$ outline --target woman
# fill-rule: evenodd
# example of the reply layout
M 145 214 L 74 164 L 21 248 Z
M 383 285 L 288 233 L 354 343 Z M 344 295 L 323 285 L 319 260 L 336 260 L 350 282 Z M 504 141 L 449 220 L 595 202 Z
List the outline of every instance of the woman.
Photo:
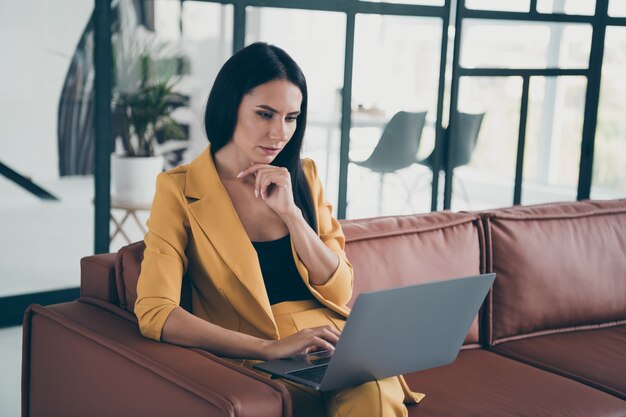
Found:
M 145 240 L 146 246 L 137 290 L 138 294 L 135 310 L 142 334 L 155 340 L 204 349 L 231 358 L 262 360 L 281 358 L 321 349 L 333 350 L 349 310 L 345 306 L 352 294 L 352 268 L 344 253 L 344 235 L 323 195 L 314 162 L 299 159 L 306 122 L 307 91 L 305 78 L 297 64 L 280 48 L 262 43 L 255 43 L 243 49 L 228 60 L 218 74 L 207 103 L 204 123 L 210 146 L 189 165 L 181 166 L 159 175 Z M 417 401 L 401 378 L 390 378 L 324 395 L 284 380 L 292 395 L 295 416 L 304 415 L 308 411 L 318 415 L 310 403 L 325 406 L 328 416 L 373 415 L 371 410 L 381 410 L 380 416 L 401 416 L 407 414 L 403 399 Z M 192 314 L 179 307 L 182 277 L 185 272 L 192 281 Z

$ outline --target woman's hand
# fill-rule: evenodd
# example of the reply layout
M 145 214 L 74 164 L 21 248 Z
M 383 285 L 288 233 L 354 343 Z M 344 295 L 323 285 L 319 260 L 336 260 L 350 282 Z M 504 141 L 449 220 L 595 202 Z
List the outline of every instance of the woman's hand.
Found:
M 263 164 L 255 164 L 250 167 L 240 172 L 236 178 L 244 178 L 249 175 L 253 175 L 255 179 L 255 196 L 264 200 L 267 205 L 281 217 L 290 215 L 297 211 L 298 207 L 295 205 L 293 197 L 290 173 L 286 168 Z
M 264 349 L 263 355 L 266 360 L 270 360 L 284 358 L 292 357 L 299 354 L 305 354 L 321 350 L 326 350 L 333 351 L 341 332 L 332 326 L 323 326 L 308 329 L 304 329 L 284 339 L 268 341 Z

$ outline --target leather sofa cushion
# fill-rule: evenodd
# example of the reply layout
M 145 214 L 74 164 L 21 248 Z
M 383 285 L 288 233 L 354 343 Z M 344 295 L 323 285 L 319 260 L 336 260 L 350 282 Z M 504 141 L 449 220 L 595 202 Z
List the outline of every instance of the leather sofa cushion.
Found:
M 621 325 L 591 330 L 570 332 L 530 338 L 500 344 L 495 348 L 497 352 L 546 370 L 563 375 L 626 400 L 626 325 Z
M 353 266 L 355 276 L 353 297 L 349 303 L 350 307 L 359 293 L 364 292 L 478 274 L 483 270 L 482 230 L 479 226 L 479 218 L 476 214 L 462 213 L 439 212 L 422 215 L 399 216 L 343 221 L 342 225 L 346 240 L 346 254 Z M 478 321 L 475 319 L 464 343 L 475 343 L 479 342 Z
M 497 273 L 490 304 L 490 342 L 494 344 L 547 331 L 554 331 L 586 325 L 626 320 L 626 200 L 612 200 L 553 204 L 496 210 L 485 215 L 489 270 Z
M 508 417 L 531 416 L 535 417 L 562 416 L 575 417 L 592 416 L 596 417 L 621 416 L 626 415 L 626 402 L 610 395 L 574 381 L 482 349 L 463 350 L 453 364 L 407 375 L 405 377 L 410 387 L 414 390 L 425 393 L 426 397 L 417 405 L 408 406 L 409 416 L 418 417 L 480 417 L 489 416 Z

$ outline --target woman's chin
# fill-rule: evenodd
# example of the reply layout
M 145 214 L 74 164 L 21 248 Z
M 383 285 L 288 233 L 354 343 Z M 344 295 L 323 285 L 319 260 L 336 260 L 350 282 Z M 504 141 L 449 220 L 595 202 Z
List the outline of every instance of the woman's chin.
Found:
M 279 154 L 274 155 L 262 154 L 260 155 L 255 155 L 255 158 L 251 159 L 254 163 L 265 164 L 270 164 L 275 160 L 278 155 Z

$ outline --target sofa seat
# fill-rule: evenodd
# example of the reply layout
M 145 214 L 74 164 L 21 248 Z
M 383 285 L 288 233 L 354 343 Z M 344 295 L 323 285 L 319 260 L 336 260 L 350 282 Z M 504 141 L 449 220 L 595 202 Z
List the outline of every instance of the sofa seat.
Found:
M 23 381 L 29 384 L 28 394 L 23 396 L 23 415 L 104 416 L 120 415 L 120 407 L 127 416 L 161 416 L 230 415 L 258 417 L 262 416 L 273 417 L 290 415 L 291 400 L 287 391 L 282 385 L 262 375 L 199 349 L 191 349 L 147 339 L 140 334 L 135 317 L 123 309 L 97 299 L 82 298 L 76 301 L 43 307 L 33 304 L 26 313 L 25 326 L 30 337 L 24 341 L 25 358 L 30 359 L 23 364 Z
M 510 417 L 530 416 L 534 417 L 549 416 L 581 417 L 586 416 L 626 416 L 626 402 L 580 383 L 482 349 L 462 350 L 453 364 L 407 375 L 407 381 L 412 389 L 425 393 L 426 397 L 417 405 L 409 406 L 409 416 L 414 417 L 458 417 L 487 416 Z
M 534 337 L 500 344 L 493 349 L 497 352 L 526 363 L 573 379 L 626 400 L 626 325 L 616 326 L 583 331 L 579 330 L 574 332 L 562 333 Z

